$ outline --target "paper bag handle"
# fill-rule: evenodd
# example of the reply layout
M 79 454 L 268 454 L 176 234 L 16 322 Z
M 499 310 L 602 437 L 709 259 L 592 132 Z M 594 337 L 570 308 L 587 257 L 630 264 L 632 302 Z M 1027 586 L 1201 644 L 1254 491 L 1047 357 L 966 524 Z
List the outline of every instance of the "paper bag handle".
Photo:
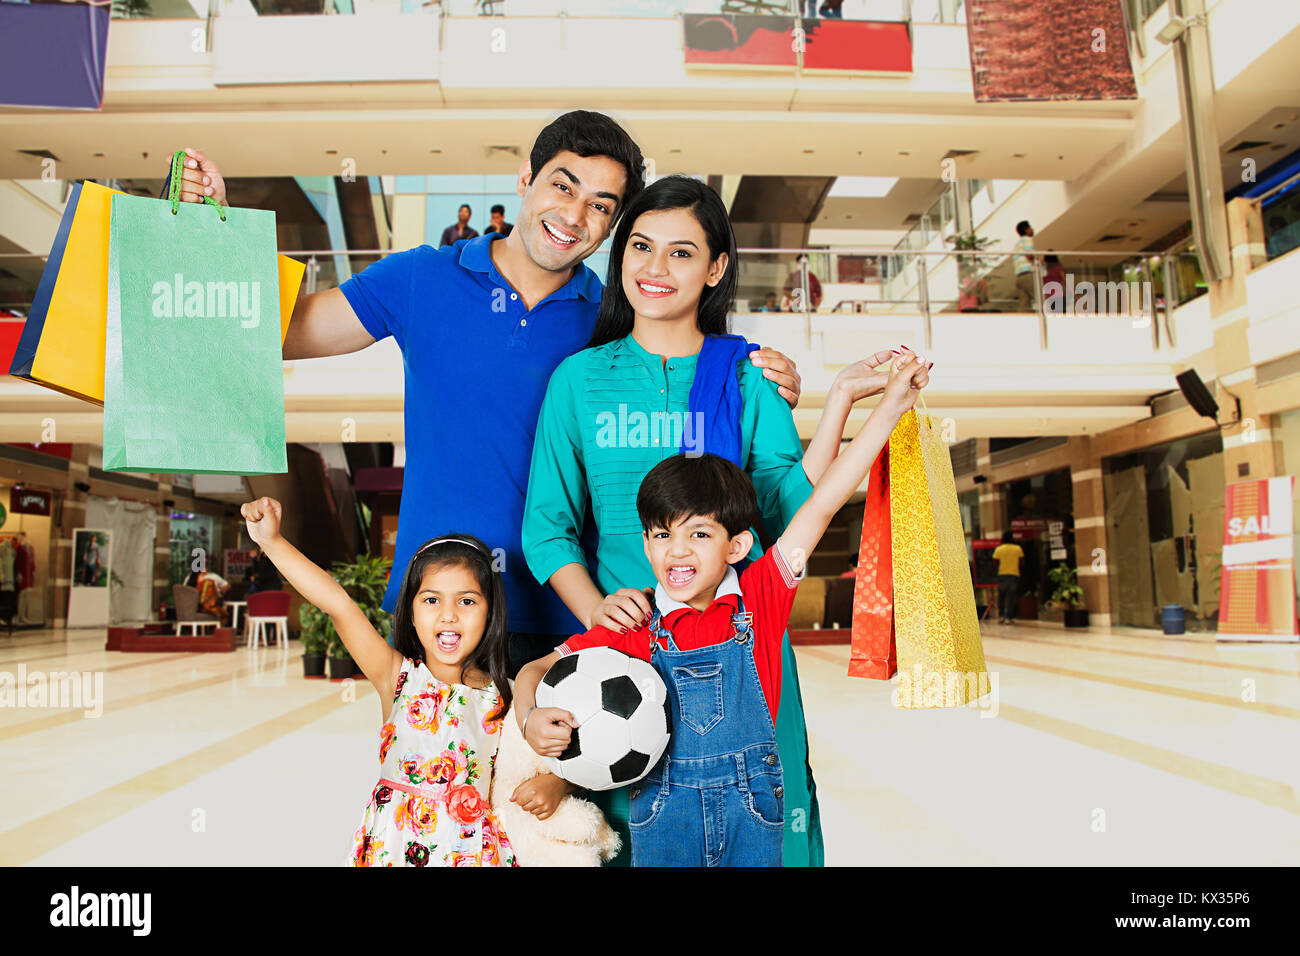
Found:
M 180 201 L 180 190 L 183 174 L 184 163 L 186 156 L 184 150 L 178 150 L 173 154 L 168 199 L 171 203 L 171 211 L 173 215 L 177 214 Z M 217 208 L 222 221 L 226 221 L 226 214 L 224 208 L 210 196 L 204 196 L 202 201 Z

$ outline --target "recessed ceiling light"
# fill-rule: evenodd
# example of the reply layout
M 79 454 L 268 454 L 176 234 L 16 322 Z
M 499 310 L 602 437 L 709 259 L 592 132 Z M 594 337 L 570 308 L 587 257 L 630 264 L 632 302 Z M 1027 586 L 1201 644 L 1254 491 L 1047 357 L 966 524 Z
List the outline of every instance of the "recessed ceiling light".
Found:
M 803 152 L 805 155 L 814 154 L 816 150 L 810 149 L 804 149 Z
M 92 154 L 92 158 L 103 158 L 106 154 L 102 152 L 96 152 Z
M 334 149 L 328 149 L 324 151 L 328 155 L 337 155 L 339 150 Z
M 910 156 L 910 151 L 900 150 L 897 155 L 901 157 L 906 157 Z
M 670 154 L 679 154 L 683 151 L 679 148 L 670 148 L 669 151 Z
M 441 154 L 443 150 L 439 149 L 431 149 L 428 151 L 432 154 Z
M 1012 159 L 1021 159 L 1025 158 L 1026 154 L 1022 153 L 1016 153 L 1012 154 Z

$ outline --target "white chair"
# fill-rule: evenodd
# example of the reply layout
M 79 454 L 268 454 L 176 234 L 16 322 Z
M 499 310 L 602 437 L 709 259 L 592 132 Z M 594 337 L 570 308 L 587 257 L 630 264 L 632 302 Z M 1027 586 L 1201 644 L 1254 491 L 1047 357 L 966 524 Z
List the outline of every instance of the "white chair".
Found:
M 287 650 L 289 636 L 288 623 L 288 615 L 291 596 L 288 591 L 265 591 L 249 595 L 247 601 L 246 626 L 247 647 L 254 648 L 259 643 L 269 646 L 266 630 L 267 626 L 274 627 L 278 642 L 282 650 Z

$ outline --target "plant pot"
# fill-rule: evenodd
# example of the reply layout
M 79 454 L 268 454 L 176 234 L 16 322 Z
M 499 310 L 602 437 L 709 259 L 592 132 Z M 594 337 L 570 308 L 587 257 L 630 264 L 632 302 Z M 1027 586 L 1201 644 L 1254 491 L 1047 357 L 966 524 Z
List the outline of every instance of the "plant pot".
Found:
M 353 660 L 349 657 L 340 658 L 332 657 L 328 658 L 329 664 L 329 679 L 332 681 L 338 681 L 352 677 L 354 665 Z
M 1036 596 L 1032 594 L 1023 594 L 1018 597 L 1016 613 L 1017 619 L 1024 620 L 1038 620 L 1038 602 Z
M 323 678 L 325 673 L 325 657 L 322 655 L 303 654 L 302 658 L 305 678 Z
M 1089 626 L 1089 611 L 1085 608 L 1078 608 L 1074 609 L 1067 609 L 1064 613 L 1064 619 L 1065 627 L 1070 628 L 1085 628 Z

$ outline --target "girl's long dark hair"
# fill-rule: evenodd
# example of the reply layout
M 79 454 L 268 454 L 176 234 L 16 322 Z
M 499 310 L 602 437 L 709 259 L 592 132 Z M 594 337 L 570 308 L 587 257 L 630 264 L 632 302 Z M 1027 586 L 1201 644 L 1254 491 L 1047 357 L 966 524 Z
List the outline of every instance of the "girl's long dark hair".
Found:
M 426 569 L 432 566 L 462 565 L 473 573 L 488 604 L 487 622 L 481 640 L 463 664 L 463 670 L 474 669 L 489 674 L 501 697 L 501 706 L 493 716 L 500 717 L 506 714 L 512 702 L 512 694 L 508 678 L 508 641 L 506 596 L 501 573 L 494 569 L 492 554 L 481 540 L 468 534 L 454 532 L 429 539 L 415 554 L 408 565 L 396 605 L 394 619 L 394 648 L 405 657 L 425 663 L 425 652 L 414 626 L 412 606 Z M 461 538 L 471 542 L 444 541 L 428 546 L 432 542 L 444 537 Z
M 735 239 L 726 208 L 718 194 L 706 184 L 685 176 L 673 175 L 661 178 L 639 193 L 626 208 L 617 225 L 609 252 L 607 277 L 595 327 L 587 347 L 602 345 L 631 334 L 634 323 L 634 311 L 623 289 L 622 270 L 625 248 L 637 219 L 645 212 L 688 209 L 700 224 L 706 235 L 711 263 L 724 252 L 728 255 L 728 262 L 722 279 L 714 286 L 704 285 L 699 302 L 697 324 L 704 335 L 724 334 L 728 331 L 726 319 L 737 288 L 737 260 Z

